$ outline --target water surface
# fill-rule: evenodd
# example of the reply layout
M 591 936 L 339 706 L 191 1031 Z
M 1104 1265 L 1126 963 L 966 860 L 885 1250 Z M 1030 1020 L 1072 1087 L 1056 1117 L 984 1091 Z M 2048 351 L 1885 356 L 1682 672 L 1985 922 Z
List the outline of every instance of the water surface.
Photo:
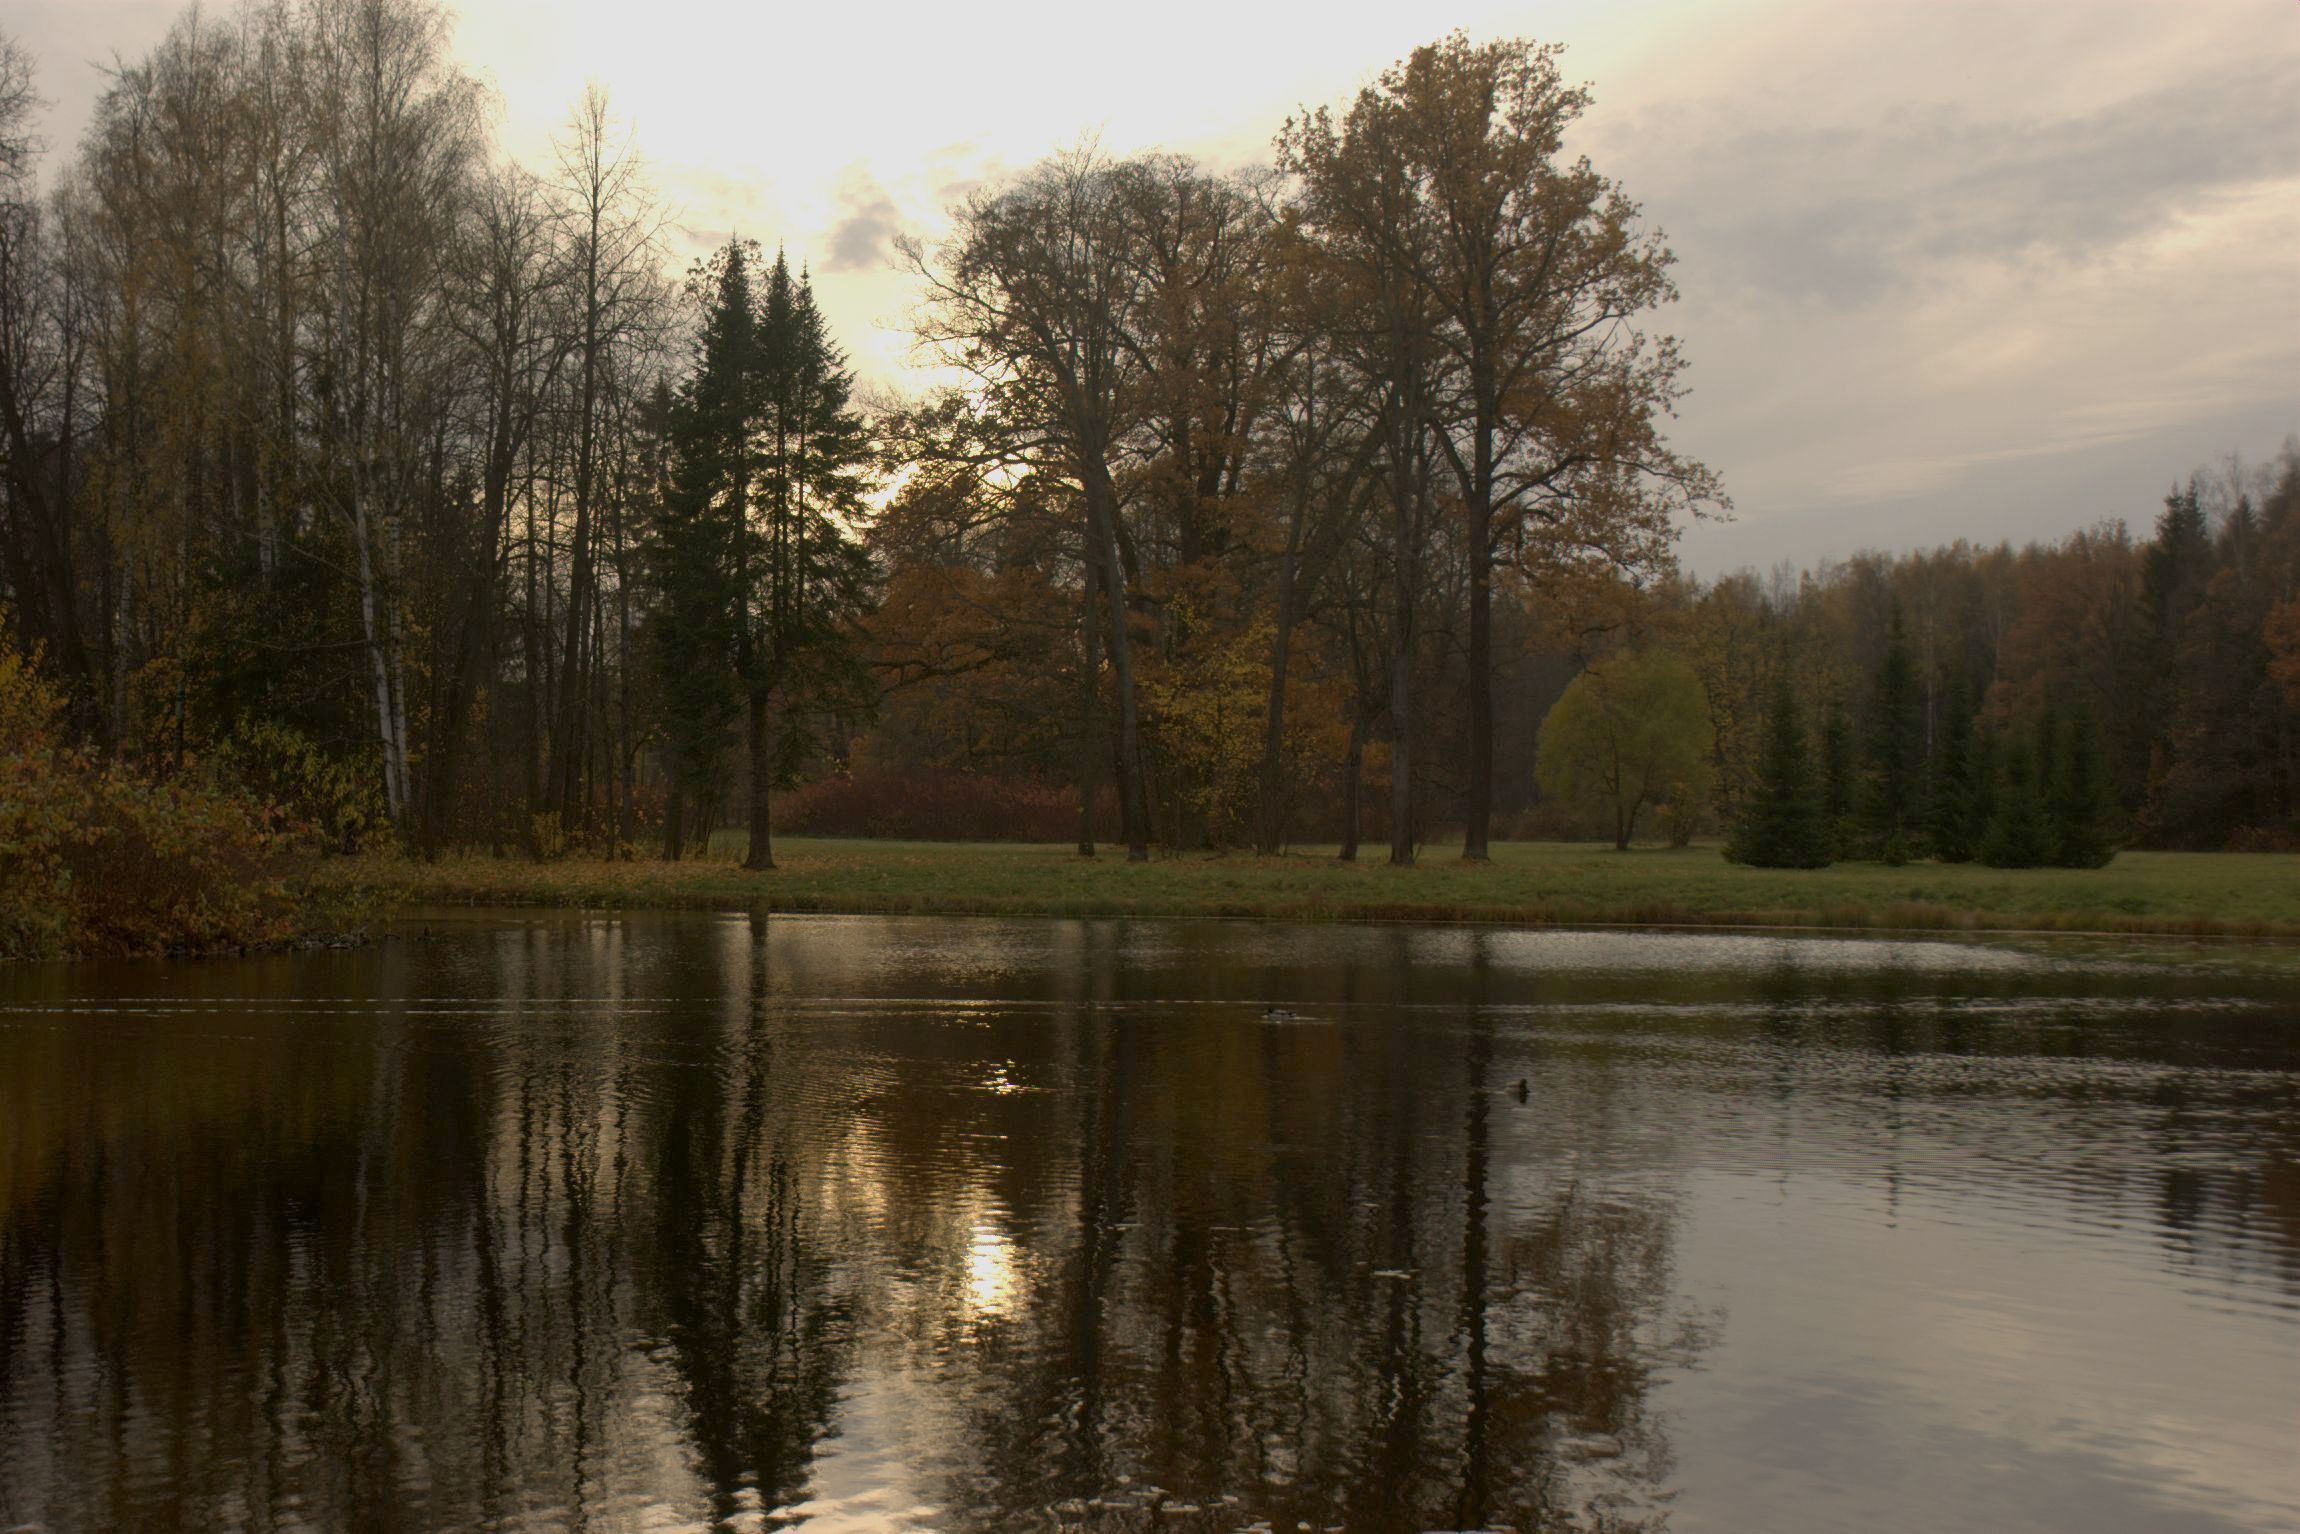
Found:
M 0 1529 L 1098 1529 L 2249 1530 L 2300 1528 L 2300 1005 L 2274 970 L 2095 943 L 2005 946 L 1704 935 L 694 915 L 461 919 L 364 950 L 243 961 L 0 969 Z

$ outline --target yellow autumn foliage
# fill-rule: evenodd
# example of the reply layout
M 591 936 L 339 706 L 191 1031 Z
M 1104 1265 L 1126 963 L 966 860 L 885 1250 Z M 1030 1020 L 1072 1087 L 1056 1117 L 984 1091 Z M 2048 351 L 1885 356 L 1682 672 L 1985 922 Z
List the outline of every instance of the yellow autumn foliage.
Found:
M 278 874 L 288 840 L 275 812 L 258 801 L 199 780 L 191 771 L 161 781 L 119 763 L 101 762 L 68 738 L 65 698 L 41 676 L 32 658 L 0 638 L 0 957 L 198 950 L 275 941 L 291 931 L 290 906 Z
M 1192 810 L 1213 846 L 1251 842 L 1271 673 L 1272 623 L 1262 618 L 1223 638 L 1207 640 L 1176 661 L 1147 672 L 1143 683 L 1145 730 L 1179 778 L 1168 789 Z M 1314 680 L 1297 678 L 1291 687 L 1281 749 L 1281 784 L 1292 793 L 1313 785 L 1340 752 L 1339 700 Z

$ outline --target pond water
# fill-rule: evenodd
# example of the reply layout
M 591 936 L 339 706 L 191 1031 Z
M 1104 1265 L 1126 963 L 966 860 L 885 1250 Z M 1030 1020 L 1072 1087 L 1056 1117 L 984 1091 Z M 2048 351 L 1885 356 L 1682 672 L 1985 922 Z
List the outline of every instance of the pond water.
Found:
M 2081 944 L 2005 946 L 1656 933 L 687 915 L 464 918 L 358 950 L 232 961 L 0 969 L 0 1529 L 1181 1530 L 2252 1530 L 2300 1528 L 2300 996 L 2272 963 Z

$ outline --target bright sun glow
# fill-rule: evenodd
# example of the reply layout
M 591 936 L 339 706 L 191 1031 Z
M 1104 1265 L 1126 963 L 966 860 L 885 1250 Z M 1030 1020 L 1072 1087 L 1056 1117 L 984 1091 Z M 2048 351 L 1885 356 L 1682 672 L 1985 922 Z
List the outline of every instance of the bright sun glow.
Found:
M 989 1223 L 977 1223 L 973 1228 L 967 1254 L 967 1300 L 969 1312 L 980 1319 L 1008 1314 L 1020 1296 L 1021 1280 L 1018 1251 L 1012 1241 Z

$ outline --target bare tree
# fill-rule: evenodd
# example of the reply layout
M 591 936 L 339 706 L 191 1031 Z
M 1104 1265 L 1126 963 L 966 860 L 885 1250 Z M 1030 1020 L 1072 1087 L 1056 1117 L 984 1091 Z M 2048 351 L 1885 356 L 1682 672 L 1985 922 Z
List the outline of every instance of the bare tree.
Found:
M 510 577 L 513 505 L 526 494 L 521 471 L 530 461 L 538 424 L 570 349 L 556 318 L 564 275 L 556 261 L 549 213 L 534 177 L 517 166 L 495 166 L 477 181 L 456 248 L 457 329 L 476 381 L 464 425 L 476 456 L 478 516 L 452 518 L 444 530 L 442 654 L 430 669 L 429 739 L 420 776 L 418 844 L 433 852 L 444 838 L 461 771 L 474 699 L 497 673 Z
M 35 90 L 32 60 L 18 42 L 0 33 L 0 466 L 7 494 L 0 502 L 0 574 L 14 599 L 10 606 L 19 644 L 48 654 L 86 717 L 92 695 L 89 651 L 79 614 L 69 487 L 55 465 L 45 416 L 70 410 L 56 395 L 65 380 L 55 329 L 58 293 L 33 171 L 40 147 L 31 120 L 42 104 Z
M 1031 472 L 1056 475 L 1076 488 L 1084 512 L 1086 555 L 1104 599 L 1107 650 L 1116 688 L 1122 827 L 1130 861 L 1147 860 L 1149 828 L 1143 781 L 1134 658 L 1128 620 L 1130 577 L 1121 545 L 1120 504 L 1113 463 L 1131 421 L 1126 410 L 1140 368 L 1125 333 L 1143 292 L 1125 257 L 1126 208 L 1108 161 L 1086 147 L 1049 161 L 1002 191 L 977 195 L 954 211 L 956 228 L 947 246 L 931 254 L 914 239 L 900 245 L 905 259 L 926 288 L 916 330 L 924 349 L 970 376 L 996 410 L 1011 419 Z
M 423 0 L 312 0 L 309 96 L 318 172 L 319 314 L 315 424 L 321 465 L 313 480 L 347 525 L 389 815 L 404 825 L 410 805 L 408 681 L 401 610 L 405 526 L 427 469 L 425 450 L 454 387 L 453 314 L 443 273 L 478 152 L 475 90 L 448 60 L 446 14 Z
M 1506 549 L 1530 538 L 1540 560 L 1597 560 L 1638 575 L 1666 565 L 1675 516 L 1720 500 L 1713 476 L 1667 449 L 1661 428 L 1680 392 L 1675 341 L 1650 342 L 1635 326 L 1640 316 L 1673 298 L 1668 248 L 1638 225 L 1638 207 L 1585 160 L 1563 159 L 1563 135 L 1589 103 L 1587 90 L 1563 84 L 1558 48 L 1511 40 L 1475 46 L 1459 33 L 1417 51 L 1359 94 L 1337 132 L 1323 114 L 1289 130 L 1284 146 L 1321 212 L 1332 250 L 1340 223 L 1389 278 L 1415 287 L 1445 362 L 1443 386 L 1422 393 L 1431 438 L 1461 500 L 1468 573 L 1469 764 L 1464 858 L 1486 858 L 1493 796 L 1493 577 Z
M 1289 121 L 1279 140 L 1280 165 L 1301 181 L 1303 225 L 1311 236 L 1335 351 L 1362 377 L 1373 396 L 1371 408 L 1388 506 L 1386 555 L 1391 579 L 1386 701 L 1391 733 L 1391 863 L 1409 865 L 1415 859 L 1414 740 L 1414 667 L 1421 626 L 1426 554 L 1437 529 L 1432 480 L 1437 448 L 1431 427 L 1437 398 L 1450 384 L 1436 300 L 1416 273 L 1431 262 L 1438 231 L 1397 142 L 1394 123 L 1362 99 L 1339 128 L 1325 111 Z
M 580 829 L 587 802 L 582 783 L 596 655 L 590 653 L 599 587 L 597 549 L 609 383 L 622 349 L 642 343 L 661 312 L 660 211 L 628 127 L 615 120 L 605 88 L 593 81 L 576 101 L 557 147 L 556 212 L 563 247 L 572 334 L 568 337 L 572 419 L 570 491 L 573 503 L 560 660 L 563 676 L 553 740 L 552 795 L 563 829 L 572 836 Z

